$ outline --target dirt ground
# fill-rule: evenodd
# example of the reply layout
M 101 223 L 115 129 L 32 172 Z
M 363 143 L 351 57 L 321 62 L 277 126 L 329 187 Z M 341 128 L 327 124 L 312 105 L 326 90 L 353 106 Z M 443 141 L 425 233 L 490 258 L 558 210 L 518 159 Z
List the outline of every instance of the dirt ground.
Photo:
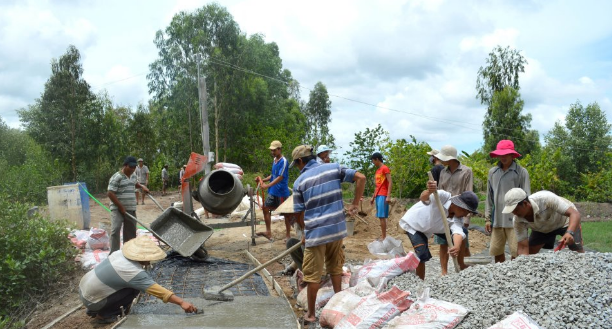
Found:
M 266 262 L 285 250 L 285 226 L 283 221 L 272 222 L 272 241 L 258 236 L 255 247 L 251 245 L 251 230 L 250 226 L 216 230 L 210 239 L 206 241 L 205 246 L 211 256 L 247 263 L 249 261 L 245 255 L 244 250 L 248 250 L 262 263 Z M 381 236 L 379 219 L 375 218 L 375 213 L 368 203 L 364 201 L 363 210 L 368 215 L 364 217 L 365 223 L 358 219 L 355 220 L 354 235 L 344 239 L 346 261 L 355 264 L 362 263 L 367 259 L 373 258 L 366 245 Z M 78 296 L 78 285 L 80 278 L 85 272 L 84 271 L 67 280 L 73 283 L 52 301 L 39 304 L 25 328 L 41 328 L 80 304 Z M 406 235 L 398 224 L 401 217 L 405 212 L 405 203 L 393 202 L 390 209 L 390 216 L 388 223 L 387 235 L 394 237 L 401 240 L 406 251 L 413 249 Z M 274 263 L 267 268 L 281 286 L 289 299 L 297 315 L 301 317 L 301 310 L 295 307 L 294 291 L 290 283 L 290 278 L 279 274 L 291 261 L 288 256 L 280 262 Z M 112 328 L 113 325 L 93 325 L 82 307 L 62 321 L 53 326 L 53 328 L 81 329 L 94 328 Z M 100 227 L 110 229 L 110 214 L 95 202 L 90 202 L 91 218 L 91 227 Z M 147 198 L 144 205 L 138 205 L 137 217 L 146 224 L 150 223 L 160 215 L 161 211 L 151 200 Z M 472 254 L 478 253 L 486 249 L 489 238 L 480 232 L 470 230 L 470 242 Z M 162 197 L 160 192 L 154 192 L 153 196 L 164 208 L 169 207 L 173 202 L 180 201 L 180 197 L 177 191 Z M 262 214 L 259 209 L 256 216 L 262 223 L 256 226 L 257 231 L 265 230 Z M 105 195 L 97 195 L 98 200 L 105 204 L 110 203 Z M 435 256 L 438 252 L 437 245 L 432 245 L 431 251 Z M 212 221 L 220 221 L 220 219 L 211 220 L 203 219 L 206 224 Z M 195 202 L 194 208 L 198 208 L 199 204 Z M 234 222 L 241 218 L 233 218 Z

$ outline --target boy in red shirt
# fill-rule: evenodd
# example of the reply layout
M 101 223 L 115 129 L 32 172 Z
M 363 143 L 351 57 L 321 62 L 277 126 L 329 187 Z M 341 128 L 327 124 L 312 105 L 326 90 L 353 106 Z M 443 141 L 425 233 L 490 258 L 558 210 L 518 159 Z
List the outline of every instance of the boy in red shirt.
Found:
M 386 238 L 387 219 L 389 215 L 390 192 L 392 188 L 392 183 L 390 170 L 383 162 L 383 157 L 380 152 L 375 152 L 371 157 L 373 164 L 378 168 L 375 175 L 375 181 L 376 187 L 375 192 L 371 200 L 371 204 L 376 203 L 377 212 L 376 215 L 380 220 L 382 234 L 381 241 Z

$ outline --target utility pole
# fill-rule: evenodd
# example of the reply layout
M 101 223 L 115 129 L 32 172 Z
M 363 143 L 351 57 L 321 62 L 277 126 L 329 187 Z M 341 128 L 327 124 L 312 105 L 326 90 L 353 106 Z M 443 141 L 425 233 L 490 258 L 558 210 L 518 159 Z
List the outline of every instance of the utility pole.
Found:
M 201 126 L 203 150 L 203 155 L 207 157 L 207 162 L 205 166 L 205 174 L 207 174 L 211 171 L 211 167 L 210 163 L 212 159 L 210 159 L 209 128 L 208 116 L 207 107 L 207 96 L 205 76 L 200 74 L 200 63 L 202 59 L 202 53 L 196 54 L 197 69 L 198 87 L 199 101 L 201 120 Z

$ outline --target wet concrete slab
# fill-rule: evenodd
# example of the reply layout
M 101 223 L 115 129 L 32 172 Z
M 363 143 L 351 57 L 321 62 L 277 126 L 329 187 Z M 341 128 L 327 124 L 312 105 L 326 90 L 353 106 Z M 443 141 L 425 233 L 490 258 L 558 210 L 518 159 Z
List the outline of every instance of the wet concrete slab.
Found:
M 252 328 L 298 328 L 298 324 L 292 310 L 282 298 L 269 296 L 236 296 L 234 300 L 229 302 L 212 301 L 201 298 L 187 298 L 187 300 L 205 312 L 201 314 L 193 315 L 186 315 L 181 308 L 174 304 L 157 304 L 152 308 L 147 308 L 146 313 L 133 312 L 118 328 Z

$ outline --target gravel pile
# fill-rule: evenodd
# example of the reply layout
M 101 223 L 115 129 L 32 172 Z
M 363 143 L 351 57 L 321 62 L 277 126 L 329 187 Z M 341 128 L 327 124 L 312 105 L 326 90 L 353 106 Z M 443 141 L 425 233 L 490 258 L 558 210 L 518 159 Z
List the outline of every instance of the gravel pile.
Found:
M 557 253 L 545 253 L 523 257 L 503 263 L 471 267 L 459 273 L 441 277 L 429 272 L 431 261 L 427 263 L 427 274 L 424 282 L 412 273 L 407 273 L 392 280 L 389 284 L 394 284 L 403 290 L 409 290 L 414 296 L 425 287 L 429 287 L 431 297 L 459 304 L 471 310 L 457 328 L 486 328 L 496 323 L 517 310 L 523 310 L 544 328 L 612 328 L 612 253 L 593 253 L 581 254 L 566 251 Z

